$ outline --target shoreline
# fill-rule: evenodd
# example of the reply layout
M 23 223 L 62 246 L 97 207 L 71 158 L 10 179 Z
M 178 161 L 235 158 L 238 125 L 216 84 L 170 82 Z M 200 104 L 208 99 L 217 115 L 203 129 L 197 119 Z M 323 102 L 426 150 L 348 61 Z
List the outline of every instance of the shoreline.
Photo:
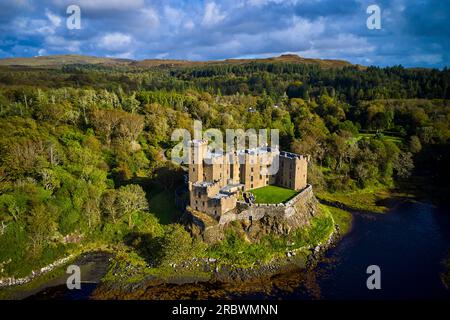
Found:
M 277 277 L 282 277 L 295 272 L 310 273 L 320 261 L 327 250 L 336 245 L 341 238 L 339 227 L 336 226 L 326 242 L 308 249 L 312 252 L 305 257 L 299 254 L 276 259 L 270 263 L 251 268 L 238 268 L 228 265 L 222 266 L 219 270 L 215 270 L 208 277 L 180 274 L 174 270 L 175 275 L 165 278 L 154 276 L 148 276 L 139 281 L 133 282 L 126 281 L 121 282 L 108 280 L 102 281 L 94 291 L 92 298 L 101 300 L 112 299 L 186 299 L 190 296 L 197 296 L 201 290 L 207 288 L 215 292 L 211 295 L 215 298 L 226 298 L 233 295 L 246 294 L 257 294 Z
M 326 244 L 315 248 L 302 248 L 295 250 L 301 253 L 296 255 L 279 257 L 269 263 L 254 267 L 248 268 L 237 268 L 230 265 L 225 265 L 216 270 L 216 266 L 207 272 L 195 270 L 185 270 L 179 273 L 176 269 L 162 275 L 154 274 L 146 274 L 134 278 L 138 281 L 133 281 L 133 275 L 119 281 L 113 281 L 106 279 L 101 279 L 93 295 L 93 299 L 104 299 L 116 295 L 112 292 L 120 288 L 127 290 L 156 290 L 161 286 L 167 286 L 200 284 L 214 286 L 228 286 L 256 283 L 260 283 L 268 279 L 295 271 L 299 271 L 303 273 L 313 270 L 316 265 L 320 262 L 321 258 L 326 251 L 337 244 L 340 240 L 350 229 L 346 231 L 342 234 L 338 224 L 334 222 L 335 227 Z M 356 211 L 361 212 L 377 213 L 372 211 L 342 209 L 341 205 L 334 203 L 329 203 L 320 199 L 322 205 L 332 206 L 352 214 Z M 77 254 L 73 259 L 77 259 L 84 254 L 106 251 L 94 248 L 94 249 Z M 51 285 L 39 285 L 39 290 L 51 289 Z M 34 281 L 39 282 L 44 275 L 33 279 L 28 285 Z M 22 291 L 23 285 L 16 285 L 17 291 Z M 301 254 L 302 249 L 311 252 L 307 255 Z M 394 196 L 389 199 L 394 200 L 398 197 Z M 112 291 L 107 295 L 108 289 Z M 409 200 L 405 196 L 403 200 Z

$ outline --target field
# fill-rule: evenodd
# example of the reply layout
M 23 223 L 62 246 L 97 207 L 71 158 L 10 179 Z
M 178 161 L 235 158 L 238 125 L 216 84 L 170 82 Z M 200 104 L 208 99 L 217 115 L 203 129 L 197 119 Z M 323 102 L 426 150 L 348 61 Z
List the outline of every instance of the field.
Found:
M 392 142 L 396 144 L 400 144 L 403 142 L 401 138 L 396 136 L 384 134 L 381 135 L 381 136 L 384 140 Z M 358 140 L 363 139 L 367 139 L 372 138 L 376 136 L 376 134 L 372 133 L 359 133 L 356 139 Z
M 369 188 L 347 192 L 334 192 L 334 193 L 322 191 L 320 192 L 316 192 L 316 197 L 320 200 L 330 204 L 332 204 L 346 208 L 346 210 L 351 210 L 368 212 L 381 213 L 387 212 L 386 202 L 391 195 L 388 188 L 382 187 L 375 187 Z
M 270 204 L 285 202 L 295 196 L 298 192 L 294 190 L 271 185 L 260 188 L 252 190 L 251 189 L 251 193 L 255 196 L 255 202 L 258 203 L 272 203 Z

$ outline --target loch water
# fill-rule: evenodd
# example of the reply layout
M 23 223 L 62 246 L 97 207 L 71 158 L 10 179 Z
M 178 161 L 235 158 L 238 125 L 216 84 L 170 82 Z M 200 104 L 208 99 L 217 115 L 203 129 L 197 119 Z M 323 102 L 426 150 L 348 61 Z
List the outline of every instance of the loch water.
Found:
M 447 208 L 437 206 L 427 202 L 406 201 L 396 204 L 388 213 L 382 214 L 353 212 L 353 229 L 333 247 L 326 252 L 322 261 L 305 276 L 304 271 L 281 276 L 273 290 L 235 295 L 231 291 L 225 294 L 227 298 L 262 299 L 325 299 L 329 300 L 342 299 L 450 299 L 450 291 L 445 288 L 440 276 L 445 270 L 444 261 L 450 253 L 450 215 Z M 63 285 L 48 288 L 29 298 L 36 299 L 88 299 L 95 288 L 95 283 L 82 285 L 82 290 L 69 290 Z M 368 277 L 367 266 L 375 265 L 380 268 L 381 290 L 368 290 L 366 283 Z M 283 283 L 289 283 L 289 290 L 283 288 Z M 203 290 L 207 291 L 208 286 L 204 285 Z M 103 267 L 106 262 L 100 259 Z

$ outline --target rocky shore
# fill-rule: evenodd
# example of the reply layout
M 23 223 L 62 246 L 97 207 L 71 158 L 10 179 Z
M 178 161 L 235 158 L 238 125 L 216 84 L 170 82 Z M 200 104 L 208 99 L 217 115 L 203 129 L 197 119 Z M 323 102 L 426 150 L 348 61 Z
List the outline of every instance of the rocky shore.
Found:
M 289 290 L 290 285 L 295 287 L 297 281 L 301 280 L 303 275 L 306 280 L 308 272 L 312 270 L 321 259 L 326 250 L 333 246 L 340 237 L 339 227 L 337 225 L 334 231 L 326 242 L 320 244 L 313 248 L 308 248 L 309 254 L 302 254 L 300 250 L 287 252 L 285 257 L 276 259 L 269 263 L 249 268 L 237 268 L 233 266 L 221 265 L 216 259 L 198 259 L 172 266 L 176 275 L 165 279 L 151 275 L 146 276 L 137 281 L 130 281 L 130 275 L 125 276 L 120 280 L 120 275 L 113 281 L 101 281 L 92 295 L 92 299 L 184 299 L 231 298 L 241 295 L 269 295 L 274 289 L 281 290 Z M 195 267 L 202 272 L 186 274 L 185 271 Z M 128 269 L 128 273 L 132 274 L 140 271 Z

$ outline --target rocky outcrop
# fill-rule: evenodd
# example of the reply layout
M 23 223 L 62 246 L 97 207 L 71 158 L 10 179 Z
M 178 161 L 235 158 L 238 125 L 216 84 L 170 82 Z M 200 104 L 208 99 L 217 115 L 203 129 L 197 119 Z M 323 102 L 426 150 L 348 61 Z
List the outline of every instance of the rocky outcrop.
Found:
M 236 209 L 226 213 L 221 216 L 219 222 L 203 213 L 191 210 L 186 213 L 183 218 L 183 222 L 192 235 L 201 237 L 208 243 L 215 243 L 223 239 L 226 231 L 232 229 L 246 237 L 250 241 L 256 241 L 267 234 L 282 235 L 288 234 L 292 231 L 308 225 L 311 218 L 315 216 L 318 211 L 317 207 L 318 203 L 312 191 L 312 187 L 308 186 L 292 199 L 284 204 L 254 204 L 250 205 L 240 202 Z

